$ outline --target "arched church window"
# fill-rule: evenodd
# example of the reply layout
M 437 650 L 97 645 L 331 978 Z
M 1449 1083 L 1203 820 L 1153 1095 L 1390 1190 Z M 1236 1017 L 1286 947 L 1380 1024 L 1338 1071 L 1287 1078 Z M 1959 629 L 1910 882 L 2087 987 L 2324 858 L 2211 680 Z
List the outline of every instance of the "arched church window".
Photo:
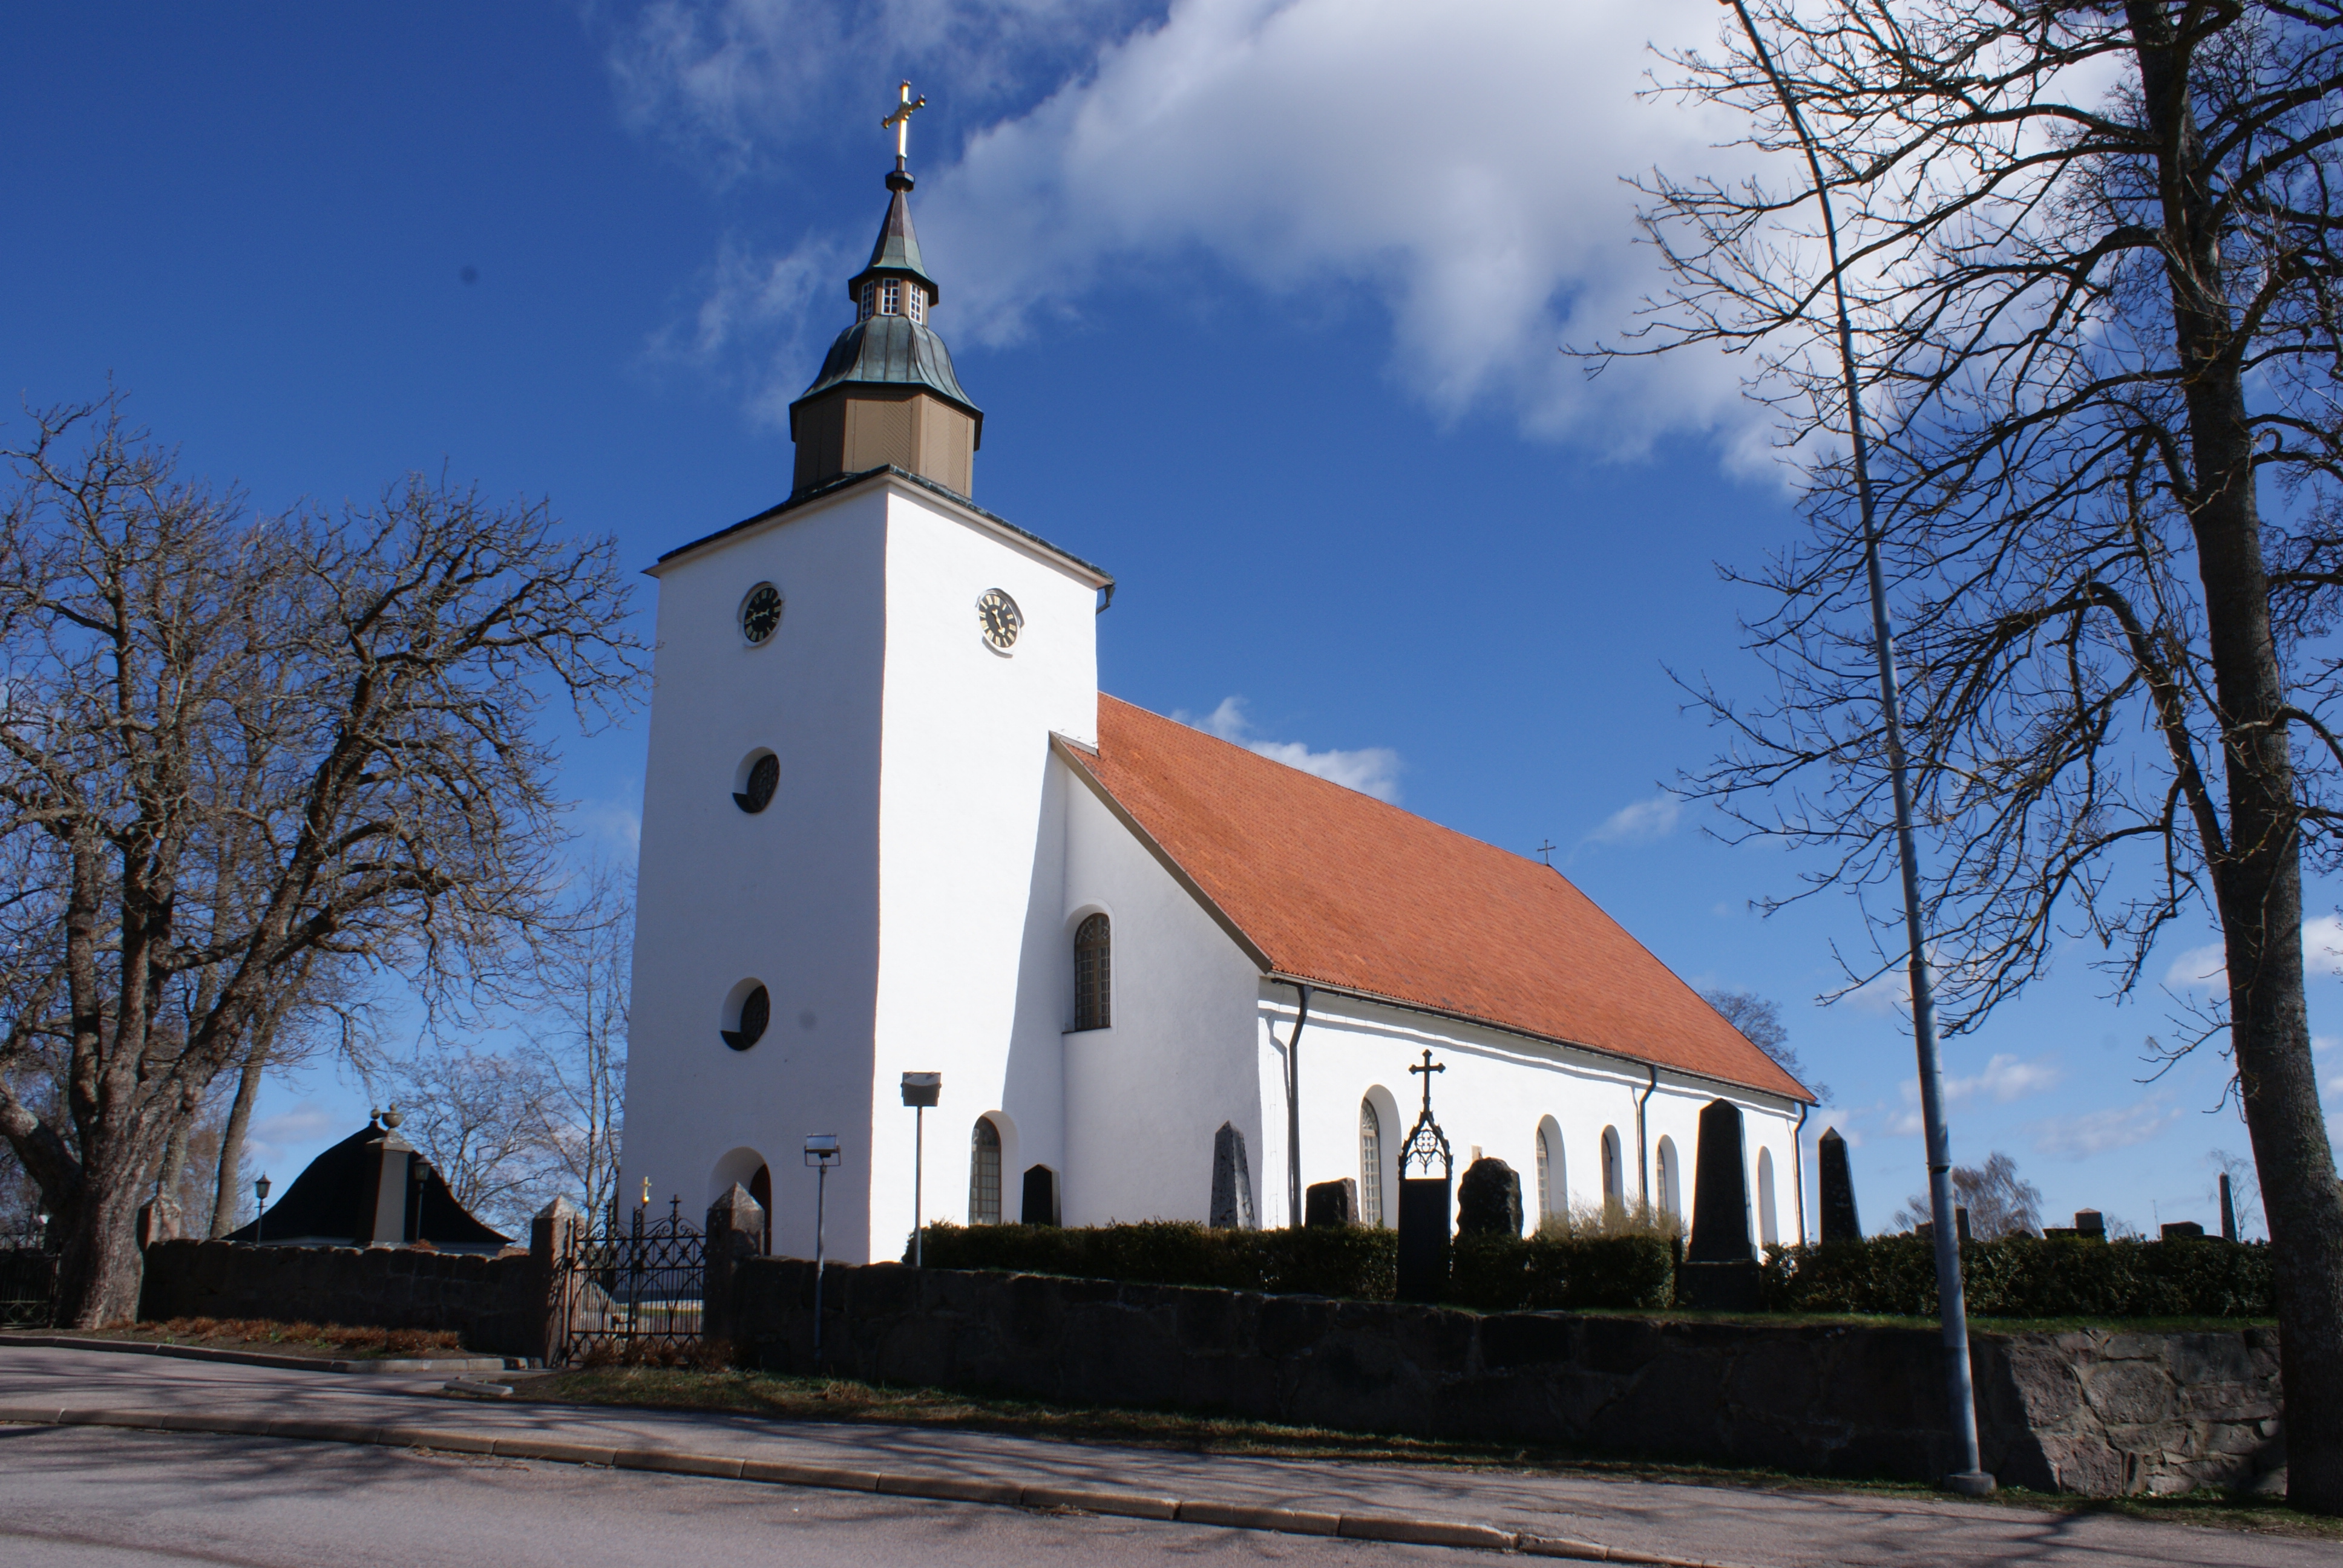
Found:
M 726 1020 L 719 1032 L 726 1044 L 737 1051 L 745 1051 L 758 1042 L 769 1025 L 770 1014 L 770 999 L 767 988 L 760 983 L 751 983 L 730 1001 Z
M 1603 1198 L 1606 1209 L 1615 1208 L 1623 1203 L 1623 1167 L 1621 1140 L 1615 1127 L 1605 1126 L 1601 1141 L 1602 1160 Z
M 1075 1007 L 1074 1030 L 1081 1030 L 1109 1028 L 1111 1022 L 1111 940 L 1109 916 L 1096 912 L 1081 922 L 1075 934 Z
M 971 1147 L 969 1210 L 969 1222 L 972 1225 L 999 1224 L 1001 1218 L 1001 1141 L 998 1128 L 990 1118 L 979 1118 L 973 1128 Z
M 1567 1191 L 1559 1130 L 1552 1116 L 1543 1119 L 1537 1130 L 1535 1143 L 1535 1198 L 1539 1223 L 1565 1217 Z
M 881 281 L 880 297 L 880 312 L 884 315 L 894 316 L 901 314 L 902 280 L 895 278 L 889 278 Z
M 1384 1223 L 1382 1185 L 1382 1131 L 1378 1114 L 1372 1100 L 1363 1100 L 1361 1107 L 1360 1141 L 1360 1175 L 1361 1222 L 1369 1226 L 1381 1226 Z
M 779 767 L 777 756 L 769 751 L 759 751 L 748 764 L 745 774 L 733 794 L 733 799 L 740 810 L 748 814 L 759 814 L 769 805 L 777 788 Z
M 1656 1162 L 1657 1203 L 1662 1212 L 1674 1219 L 1682 1219 L 1682 1199 L 1676 1147 L 1671 1138 L 1664 1136 L 1659 1141 Z
M 1778 1245 L 1779 1232 L 1776 1207 L 1775 1170 L 1770 1149 L 1760 1148 L 1756 1164 L 1756 1191 L 1760 1241 L 1763 1246 Z

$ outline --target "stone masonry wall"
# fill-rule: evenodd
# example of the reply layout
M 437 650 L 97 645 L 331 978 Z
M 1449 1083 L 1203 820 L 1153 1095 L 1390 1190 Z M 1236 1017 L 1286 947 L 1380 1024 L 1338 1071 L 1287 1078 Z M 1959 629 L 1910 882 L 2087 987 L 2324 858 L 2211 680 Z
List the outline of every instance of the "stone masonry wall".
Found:
M 1835 1474 L 1934 1481 L 1956 1466 L 1942 1413 L 1942 1360 L 1936 1330 L 1843 1326 L 1784 1327 L 1560 1313 L 1509 1313 L 880 1264 L 829 1268 L 824 1282 L 824 1368 L 860 1379 L 1091 1403 L 1182 1409 L 1359 1431 L 1517 1441 Z M 2268 1332 L 1973 1334 L 1986 1464 L 2004 1483 L 2101 1495 L 2265 1483 L 2283 1463 L 2276 1334 Z M 725 1311 L 744 1354 L 774 1371 L 810 1367 L 813 1266 L 798 1259 L 756 1258 L 737 1265 Z
M 176 1240 L 151 1243 L 146 1250 L 139 1316 L 145 1322 L 181 1317 L 250 1318 L 358 1326 L 456 1330 L 468 1348 L 489 1353 L 532 1356 L 545 1353 L 545 1292 L 539 1271 L 527 1254 L 484 1255 L 399 1248 L 272 1247 L 213 1241 Z

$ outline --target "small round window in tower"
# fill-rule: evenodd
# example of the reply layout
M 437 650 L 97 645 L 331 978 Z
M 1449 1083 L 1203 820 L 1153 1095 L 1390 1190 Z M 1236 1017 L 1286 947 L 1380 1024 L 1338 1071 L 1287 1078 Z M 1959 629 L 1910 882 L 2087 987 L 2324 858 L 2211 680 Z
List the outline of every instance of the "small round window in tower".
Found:
M 777 628 L 782 615 L 783 600 L 778 589 L 770 582 L 761 582 L 750 589 L 741 601 L 739 611 L 739 624 L 745 641 L 751 646 L 759 646 L 768 641 Z
M 756 1044 L 767 1029 L 770 1019 L 770 999 L 766 986 L 753 980 L 748 980 L 734 988 L 733 994 L 728 998 L 724 1019 L 719 1033 L 725 1043 L 735 1051 L 745 1051 Z
M 1021 629 L 1023 618 L 1016 602 L 1004 591 L 996 588 L 988 589 L 977 602 L 980 628 L 984 640 L 995 649 L 1005 653 L 1012 648 Z
M 759 814 L 769 805 L 777 789 L 779 769 L 777 756 L 769 750 L 760 749 L 746 759 L 736 780 L 733 798 L 739 809 L 748 814 Z

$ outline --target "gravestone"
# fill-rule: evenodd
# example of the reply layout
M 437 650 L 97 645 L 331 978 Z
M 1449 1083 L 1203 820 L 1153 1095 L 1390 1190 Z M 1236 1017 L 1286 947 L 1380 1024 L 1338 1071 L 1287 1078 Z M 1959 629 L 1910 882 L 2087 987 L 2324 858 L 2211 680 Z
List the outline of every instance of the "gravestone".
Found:
M 2219 1177 L 2219 1193 L 2221 1233 L 2224 1240 L 2233 1241 L 2237 1241 L 2237 1228 L 2230 1177 L 2225 1171 Z
M 1257 1228 L 1243 1133 L 1225 1121 L 1215 1134 L 1211 1207 L 1209 1223 L 1213 1228 L 1250 1230 Z
M 1055 1226 L 1061 1223 L 1057 1171 L 1045 1165 L 1038 1164 L 1027 1170 L 1022 1178 L 1020 1221 L 1028 1225 Z
M 1357 1222 L 1356 1184 L 1354 1178 L 1345 1178 L 1310 1185 L 1305 1191 L 1305 1226 L 1312 1228 L 1339 1228 Z
M 1519 1176 L 1504 1161 L 1483 1157 L 1472 1162 L 1458 1186 L 1457 1233 L 1461 1235 L 1498 1235 L 1517 1239 L 1522 1231 L 1523 1219 Z
M 769 1221 L 765 1210 L 744 1186 L 737 1182 L 705 1211 L 706 1249 L 703 1290 L 702 1333 L 710 1340 L 729 1340 L 732 1336 L 732 1282 L 739 1264 L 763 1252 Z
M 2106 1228 L 2103 1213 L 2095 1210 L 2084 1210 L 2075 1213 L 2075 1230 L 2082 1239 L 2102 1241 L 2106 1240 Z
M 1450 1273 L 1452 1181 L 1444 1174 L 1439 1177 L 1401 1178 L 1395 1299 L 1403 1302 L 1435 1303 L 1443 1296 Z
M 1824 1242 L 1860 1241 L 1863 1233 L 1858 1215 L 1846 1141 L 1834 1128 L 1826 1128 L 1818 1142 L 1818 1172 L 1820 1191 L 1820 1240 Z
M 2165 1241 L 2202 1239 L 2206 1233 L 2201 1223 L 2191 1221 L 2180 1221 L 2162 1223 L 2160 1230 L 2161 1240 Z
M 1682 1307 L 1748 1312 L 1759 1306 L 1760 1271 L 1751 1238 L 1742 1114 L 1737 1107 L 1717 1099 L 1702 1110 L 1699 1124 L 1692 1231 L 1683 1263 L 1677 1271 L 1676 1302 Z

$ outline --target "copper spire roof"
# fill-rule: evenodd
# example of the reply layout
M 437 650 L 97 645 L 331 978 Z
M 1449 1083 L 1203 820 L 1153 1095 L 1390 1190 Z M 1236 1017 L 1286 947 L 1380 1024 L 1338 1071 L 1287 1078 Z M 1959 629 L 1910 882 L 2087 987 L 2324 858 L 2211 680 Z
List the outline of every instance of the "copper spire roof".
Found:
M 1061 749 L 1269 971 L 1809 1102 L 1815 1098 L 1559 872 L 1101 693 L 1098 753 Z

